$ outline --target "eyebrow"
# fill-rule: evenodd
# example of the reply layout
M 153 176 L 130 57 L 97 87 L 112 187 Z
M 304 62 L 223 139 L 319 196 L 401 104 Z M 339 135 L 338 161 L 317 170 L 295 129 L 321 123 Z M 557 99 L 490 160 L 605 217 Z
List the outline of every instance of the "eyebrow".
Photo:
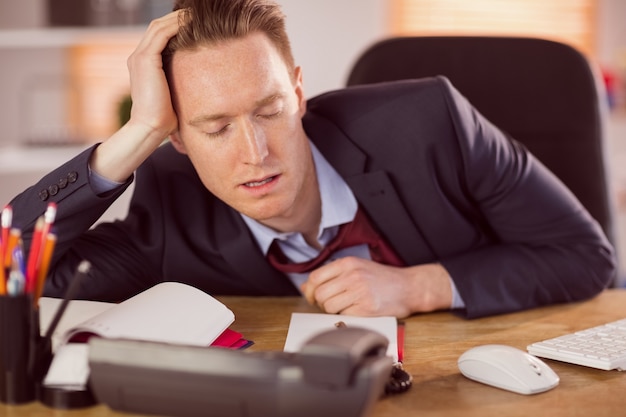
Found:
M 201 123 L 214 121 L 230 117 L 230 115 L 225 113 L 216 113 L 218 114 L 202 115 L 198 116 L 190 120 L 187 124 L 194 125 L 201 124 Z M 255 108 L 259 108 L 274 102 L 283 98 L 285 94 L 279 93 L 275 93 L 270 95 L 255 102 Z

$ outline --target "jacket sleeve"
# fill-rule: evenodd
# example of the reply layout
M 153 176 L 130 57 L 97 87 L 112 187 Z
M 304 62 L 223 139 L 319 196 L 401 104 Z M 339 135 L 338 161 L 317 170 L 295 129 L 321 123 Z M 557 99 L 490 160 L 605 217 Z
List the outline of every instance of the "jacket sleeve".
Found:
M 519 143 L 506 137 L 480 114 L 446 81 L 442 85 L 458 140 L 459 164 L 457 174 L 472 202 L 481 214 L 493 243 L 440 260 L 451 275 L 466 307 L 458 313 L 470 318 L 520 310 L 549 304 L 582 300 L 598 294 L 615 278 L 616 262 L 614 250 L 599 226 L 569 190 L 544 166 Z
M 44 292 L 46 296 L 63 297 L 78 264 L 85 259 L 92 263 L 89 279 L 83 281 L 77 298 L 93 299 L 116 302 L 124 299 L 143 288 L 131 274 L 121 274 L 122 270 L 134 271 L 143 270 L 152 273 L 122 226 L 122 222 L 108 223 L 92 228 L 94 224 L 118 197 L 125 191 L 132 181 L 132 177 L 123 185 L 105 194 L 95 194 L 90 184 L 88 162 L 95 146 L 86 150 L 45 176 L 37 183 L 14 198 L 10 203 L 13 209 L 13 225 L 21 229 L 25 253 L 28 257 L 35 224 L 39 216 L 43 214 L 51 201 L 57 204 L 57 214 L 52 231 L 57 235 L 57 242 Z

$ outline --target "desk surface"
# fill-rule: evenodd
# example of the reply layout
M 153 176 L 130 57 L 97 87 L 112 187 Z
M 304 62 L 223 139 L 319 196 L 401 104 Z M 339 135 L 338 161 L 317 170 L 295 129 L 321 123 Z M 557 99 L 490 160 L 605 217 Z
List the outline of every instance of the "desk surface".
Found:
M 372 416 L 459 416 L 468 417 L 548 415 L 552 417 L 581 415 L 609 416 L 622 415 L 626 406 L 626 374 L 616 371 L 605 371 L 552 361 L 546 361 L 561 378 L 560 385 L 551 391 L 533 396 L 525 396 L 493 388 L 467 379 L 459 373 L 456 360 L 464 351 L 474 346 L 492 343 L 501 343 L 524 349 L 529 343 L 626 317 L 626 290 L 610 290 L 587 302 L 547 307 L 524 312 L 468 321 L 445 312 L 413 316 L 406 321 L 405 367 L 414 376 L 414 387 L 407 393 L 382 399 L 376 403 Z M 236 320 L 232 328 L 243 333 L 246 337 L 255 341 L 254 350 L 282 350 L 292 312 L 320 312 L 300 298 L 260 298 L 220 297 L 222 301 L 234 311 Z M 13 417 L 32 416 L 76 417 L 130 417 L 130 414 L 115 413 L 103 405 L 72 411 L 54 410 L 37 403 L 18 406 L 0 405 L 0 415 Z

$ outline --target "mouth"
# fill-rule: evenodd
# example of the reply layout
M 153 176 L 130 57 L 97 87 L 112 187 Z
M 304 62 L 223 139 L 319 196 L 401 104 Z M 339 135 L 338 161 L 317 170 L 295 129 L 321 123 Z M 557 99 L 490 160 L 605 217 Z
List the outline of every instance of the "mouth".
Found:
M 254 188 L 261 187 L 275 180 L 278 176 L 274 175 L 258 181 L 253 181 L 242 184 L 246 187 L 250 188 Z

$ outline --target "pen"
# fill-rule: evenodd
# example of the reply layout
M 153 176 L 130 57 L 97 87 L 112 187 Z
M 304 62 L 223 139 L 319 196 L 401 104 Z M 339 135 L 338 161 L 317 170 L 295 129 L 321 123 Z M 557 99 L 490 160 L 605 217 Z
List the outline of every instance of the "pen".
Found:
M 7 282 L 7 293 L 11 296 L 18 296 L 24 294 L 25 284 L 23 257 L 21 246 L 17 245 L 14 250 L 12 254 L 12 260 L 11 269 L 9 274 L 9 278 Z
M 15 249 L 18 245 L 20 241 L 21 237 L 21 230 L 16 228 L 12 228 L 9 234 L 8 241 L 5 248 L 4 266 L 5 270 L 11 268 L 12 259 L 12 255 Z
M 398 361 L 403 363 L 404 355 L 405 333 L 405 323 L 402 321 L 398 321 L 397 332 L 398 355 Z
M 9 276 L 7 283 L 7 293 L 11 296 L 18 296 L 24 294 L 24 276 L 20 271 L 16 270 L 11 270 Z
M 12 252 L 12 263 L 11 270 L 16 270 L 20 272 L 23 277 L 25 273 L 24 257 L 23 254 L 23 249 L 21 244 L 22 243 L 18 241 L 14 248 Z
M 70 284 L 64 295 L 64 298 L 61 304 L 56 311 L 52 320 L 46 331 L 43 342 L 44 352 L 49 350 L 52 336 L 68 305 L 70 300 L 74 298 L 76 293 L 80 287 L 82 281 L 88 274 L 91 268 L 91 263 L 84 259 L 78 266 Z

